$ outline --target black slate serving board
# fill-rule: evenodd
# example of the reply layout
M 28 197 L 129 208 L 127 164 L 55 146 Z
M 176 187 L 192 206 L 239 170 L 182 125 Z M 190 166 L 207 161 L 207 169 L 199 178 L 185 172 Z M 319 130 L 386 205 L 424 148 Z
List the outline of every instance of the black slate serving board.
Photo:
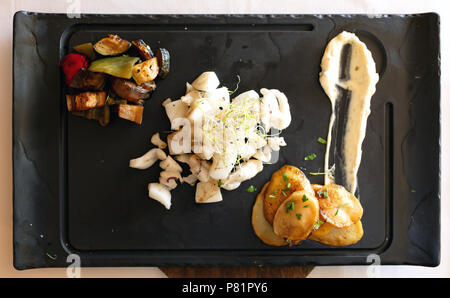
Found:
M 67 255 L 75 253 L 81 256 L 81 266 L 217 265 L 300 265 L 369 264 L 373 261 L 373 254 L 378 255 L 382 264 L 406 264 L 437 266 L 440 259 L 440 80 L 439 17 L 435 14 L 401 15 L 126 15 L 82 15 L 75 19 L 62 14 L 17 12 L 14 19 L 13 151 L 14 169 L 14 266 L 18 269 L 67 266 Z M 300 246 L 279 248 L 266 246 L 254 235 L 250 221 L 251 210 L 256 194 L 244 192 L 250 184 L 261 188 L 275 170 L 287 163 L 303 168 L 306 173 L 323 170 L 324 146 L 316 141 L 318 137 L 326 137 L 331 106 L 318 81 L 321 57 L 328 41 L 343 30 L 355 32 L 373 53 L 380 79 L 373 97 L 359 174 L 359 196 L 364 209 L 363 222 L 365 233 L 361 241 L 353 246 L 336 248 L 305 240 Z M 233 192 L 223 191 L 223 203 L 200 205 L 194 202 L 194 189 L 185 184 L 172 192 L 172 209 L 168 212 L 158 203 L 147 198 L 147 184 L 158 179 L 159 168 L 155 166 L 143 172 L 128 167 L 129 159 L 139 156 L 151 148 L 150 138 L 154 132 L 169 132 L 170 127 L 160 102 L 168 97 L 177 98 L 184 94 L 184 85 L 206 70 L 215 70 L 224 86 L 234 89 L 237 74 L 242 78 L 238 92 L 265 87 L 281 89 L 289 98 L 293 121 L 283 134 L 289 146 L 282 148 L 278 164 L 266 165 L 262 173 Z M 116 33 L 128 40 L 142 38 L 154 48 L 165 47 L 172 53 L 171 72 L 167 78 L 158 82 L 158 88 L 146 105 L 142 127 L 118 118 L 105 128 L 94 122 L 67 114 L 64 99 L 63 77 L 57 64 L 76 44 L 96 41 L 109 33 Z M 304 156 L 315 152 L 319 158 L 305 162 Z M 323 183 L 323 176 L 309 176 L 313 183 Z

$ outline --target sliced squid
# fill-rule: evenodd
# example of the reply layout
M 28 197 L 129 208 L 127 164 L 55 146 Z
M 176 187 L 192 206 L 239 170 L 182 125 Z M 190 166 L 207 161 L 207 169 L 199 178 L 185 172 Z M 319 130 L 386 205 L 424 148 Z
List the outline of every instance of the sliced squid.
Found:
M 241 164 L 237 167 L 236 171 L 232 172 L 227 179 L 224 179 L 222 187 L 227 190 L 233 190 L 239 187 L 242 182 L 250 179 L 256 176 L 260 172 L 262 171 L 263 167 L 261 160 L 256 160 L 252 159 L 245 162 Z
M 168 99 L 162 103 L 166 111 L 166 113 L 171 123 L 171 129 L 175 130 L 179 129 L 180 125 L 175 124 L 175 119 L 184 118 L 186 115 L 189 109 L 187 105 L 182 101 L 180 100 L 172 101 Z
M 213 203 L 222 201 L 222 197 L 221 193 L 220 188 L 217 181 L 211 180 L 210 181 L 197 183 L 195 198 L 196 203 Z
M 148 189 L 149 197 L 161 203 L 166 209 L 170 209 L 171 205 L 171 194 L 169 189 L 165 186 L 159 183 L 151 183 L 148 185 Z
M 192 87 L 200 91 L 211 91 L 217 88 L 220 84 L 220 82 L 215 72 L 209 71 L 203 73 L 192 82 Z
M 178 183 L 176 182 L 183 183 L 183 180 L 180 174 L 180 172 L 171 170 L 165 170 L 161 172 L 160 171 L 160 176 L 159 180 L 160 184 L 161 184 L 165 186 L 171 190 L 177 187 Z
M 181 173 L 182 172 L 182 168 L 181 167 L 171 156 L 166 156 L 168 157 L 159 163 L 161 164 L 159 164 L 162 169 L 169 171 L 173 171 Z
M 138 158 L 130 160 L 129 165 L 131 168 L 142 169 L 147 169 L 153 165 L 157 160 L 164 160 L 168 157 L 167 156 L 165 152 L 158 148 L 153 148 L 155 149 L 152 149 L 142 156 Z
M 274 151 L 279 151 L 281 146 L 285 146 L 287 145 L 283 137 L 271 137 L 267 139 L 267 142 L 270 148 Z
M 271 150 L 270 146 L 265 146 L 262 148 L 258 149 L 254 155 L 252 157 L 266 163 L 270 162 L 271 158 L 272 148 Z
M 151 138 L 151 143 L 161 149 L 165 149 L 167 147 L 167 143 L 161 140 L 159 133 L 155 133 Z
M 268 130 L 273 127 L 274 128 L 280 130 L 287 128 L 291 122 L 291 115 L 287 97 L 281 92 L 279 90 L 262 88 L 260 91 L 263 96 L 261 104 L 261 121 L 265 129 Z
M 201 92 L 197 90 L 193 89 L 180 98 L 180 100 L 184 103 L 185 103 L 189 108 L 191 104 L 197 100 L 201 99 L 203 97 Z
M 192 186 L 194 186 L 198 180 L 197 176 L 193 174 L 191 174 L 185 177 L 182 177 L 183 181 L 187 183 Z
M 235 165 L 238 157 L 238 154 L 236 146 L 228 146 L 226 151 L 223 153 L 215 153 L 213 157 L 213 161 L 209 172 L 212 179 L 219 180 L 223 180 L 227 178 Z

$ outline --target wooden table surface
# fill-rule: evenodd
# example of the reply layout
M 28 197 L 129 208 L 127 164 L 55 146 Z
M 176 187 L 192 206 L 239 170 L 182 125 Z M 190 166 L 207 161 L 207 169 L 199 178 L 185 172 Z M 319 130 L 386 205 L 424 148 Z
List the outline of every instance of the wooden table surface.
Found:
M 312 266 L 299 267 L 292 266 L 294 267 L 159 267 L 169 278 L 275 278 L 279 277 L 296 278 L 306 278 L 313 268 Z

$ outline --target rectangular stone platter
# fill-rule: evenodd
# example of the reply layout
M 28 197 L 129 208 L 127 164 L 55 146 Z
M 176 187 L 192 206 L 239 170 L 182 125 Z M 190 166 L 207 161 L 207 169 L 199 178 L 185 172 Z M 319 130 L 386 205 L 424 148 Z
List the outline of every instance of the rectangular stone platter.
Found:
M 438 265 L 440 258 L 440 81 L 439 16 L 435 14 L 397 15 L 75 15 L 17 12 L 14 18 L 13 99 L 14 266 L 18 269 L 68 266 L 67 255 L 79 254 L 82 266 L 159 266 L 168 265 L 221 266 L 342 265 L 369 264 L 378 259 L 384 264 Z M 359 175 L 359 196 L 364 209 L 363 224 L 365 233 L 360 243 L 346 247 L 330 247 L 306 240 L 299 246 L 278 248 L 265 245 L 255 236 L 250 221 L 251 209 L 257 194 L 244 191 L 251 185 L 260 189 L 276 170 L 286 163 L 301 167 L 306 173 L 322 171 L 325 146 L 316 141 L 318 137 L 326 137 L 331 106 L 318 81 L 321 57 L 328 41 L 343 30 L 355 32 L 373 53 L 380 79 L 371 106 Z M 241 81 L 238 92 L 265 87 L 281 89 L 289 98 L 293 121 L 283 134 L 289 146 L 282 148 L 278 163 L 265 166 L 263 172 L 234 191 L 223 191 L 223 203 L 199 205 L 194 202 L 195 188 L 183 184 L 172 192 L 172 207 L 169 212 L 147 195 L 147 184 L 158 179 L 159 168 L 155 166 L 143 172 L 128 168 L 129 159 L 139 156 L 151 148 L 150 138 L 156 131 L 166 136 L 171 128 L 160 103 L 168 97 L 177 98 L 184 94 L 185 82 L 190 82 L 205 70 L 215 70 L 224 86 L 234 89 L 239 74 Z M 156 90 L 145 106 L 143 125 L 139 125 L 115 118 L 109 126 L 101 127 L 95 122 L 70 115 L 65 108 L 63 76 L 58 66 L 60 59 L 79 43 L 94 42 L 110 33 L 116 33 L 128 40 L 143 38 L 153 49 L 164 47 L 171 52 L 171 70 L 167 79 L 158 81 Z M 323 183 L 323 176 L 309 176 L 313 183 Z M 305 161 L 304 156 L 315 152 L 318 157 L 312 161 Z

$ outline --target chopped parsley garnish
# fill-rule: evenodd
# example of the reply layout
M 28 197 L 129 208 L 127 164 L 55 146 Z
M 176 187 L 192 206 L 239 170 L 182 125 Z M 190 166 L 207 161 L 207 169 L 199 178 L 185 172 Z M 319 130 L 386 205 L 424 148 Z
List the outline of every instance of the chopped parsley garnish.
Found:
M 310 206 L 308 205 L 304 205 L 304 208 L 308 208 Z
M 287 188 L 289 189 L 291 187 L 291 183 L 289 181 L 286 185 Z
M 255 192 L 257 190 L 256 187 L 255 187 L 252 185 L 250 185 L 247 189 L 246 191 L 250 193 Z
M 339 211 L 339 206 L 336 211 L 335 216 L 337 215 Z
M 295 201 L 290 201 L 286 203 L 286 213 L 289 213 L 289 211 L 294 210 Z
M 328 142 L 326 140 L 320 137 L 318 137 L 317 141 L 322 144 L 326 144 Z
M 48 257 L 53 260 L 56 260 L 56 256 L 53 256 L 47 252 L 46 254 L 47 256 Z
M 317 155 L 313 153 L 309 155 L 304 158 L 304 160 L 308 160 L 306 161 L 310 160 L 314 160 L 317 156 Z
M 286 172 L 282 172 L 282 174 L 284 182 L 287 182 L 289 179 L 285 173 Z
M 218 186 L 219 188 L 223 186 L 224 183 L 220 180 L 218 182 Z
M 302 214 L 298 213 L 297 212 L 296 216 L 298 220 L 300 220 L 302 216 Z
M 319 175 L 324 175 L 327 173 L 323 172 L 310 172 L 309 174 L 314 176 Z
M 285 190 L 281 190 L 281 192 L 286 198 L 287 196 L 287 194 L 283 191 Z
M 303 203 L 304 202 L 308 201 L 308 199 L 306 195 L 304 194 L 302 198 Z
M 318 196 L 321 198 L 328 198 L 328 193 L 326 188 L 324 191 L 317 191 Z
M 276 198 L 276 196 L 272 194 L 270 194 L 269 197 L 272 198 Z
M 319 219 L 313 227 L 314 230 L 316 230 L 323 224 L 325 223 Z

